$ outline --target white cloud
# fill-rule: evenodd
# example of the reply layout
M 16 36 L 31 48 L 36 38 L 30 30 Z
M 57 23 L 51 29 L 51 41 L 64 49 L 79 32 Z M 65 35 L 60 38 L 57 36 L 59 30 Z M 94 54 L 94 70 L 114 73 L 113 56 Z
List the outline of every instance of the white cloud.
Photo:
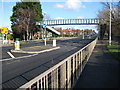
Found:
M 63 8 L 65 6 L 61 4 L 56 4 L 56 7 L 59 8 Z
M 56 17 L 58 18 L 54 18 L 57 19 L 65 19 L 62 17 Z
M 85 8 L 85 7 L 80 0 L 68 0 L 63 4 L 57 4 L 56 7 L 59 8 L 64 8 L 70 10 L 79 10 L 81 8 Z
M 65 4 L 66 9 L 70 9 L 75 10 L 80 8 L 81 4 L 81 2 L 76 2 L 79 0 L 68 0 Z M 78 3 L 79 3 L 79 4 L 78 5 Z
M 85 17 L 81 16 L 78 16 L 77 19 L 83 19 Z

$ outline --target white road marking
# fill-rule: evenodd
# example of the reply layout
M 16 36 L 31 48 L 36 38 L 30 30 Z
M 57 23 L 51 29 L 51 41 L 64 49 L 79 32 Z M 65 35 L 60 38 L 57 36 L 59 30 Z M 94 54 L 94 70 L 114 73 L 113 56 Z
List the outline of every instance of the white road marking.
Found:
M 39 54 L 32 54 L 34 55 L 23 56 L 21 57 L 11 58 L 0 60 L 0 61 L 4 62 L 2 61 L 8 61 L 14 59 L 18 59 L 30 57 L 38 55 Z
M 10 52 L 6 52 L 13 58 L 15 58 Z
M 0 60 L 0 61 L 4 62 L 2 61 L 7 61 L 11 60 L 15 59 L 13 60 L 17 59 L 26 58 L 38 55 L 40 53 L 47 52 L 58 49 L 61 47 L 57 47 L 55 48 L 49 49 L 38 52 L 36 54 L 25 56 L 13 58 L 11 58 Z

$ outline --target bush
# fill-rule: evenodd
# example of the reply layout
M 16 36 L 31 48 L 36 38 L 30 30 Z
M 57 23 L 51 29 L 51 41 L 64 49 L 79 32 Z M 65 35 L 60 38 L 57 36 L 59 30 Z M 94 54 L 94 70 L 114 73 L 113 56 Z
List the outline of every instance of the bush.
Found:
M 34 36 L 34 39 L 38 39 L 38 37 L 36 36 Z
M 11 40 L 12 38 L 13 40 L 13 34 L 8 34 L 7 37 L 7 39 Z
M 2 37 L 3 36 L 0 32 L 0 37 Z

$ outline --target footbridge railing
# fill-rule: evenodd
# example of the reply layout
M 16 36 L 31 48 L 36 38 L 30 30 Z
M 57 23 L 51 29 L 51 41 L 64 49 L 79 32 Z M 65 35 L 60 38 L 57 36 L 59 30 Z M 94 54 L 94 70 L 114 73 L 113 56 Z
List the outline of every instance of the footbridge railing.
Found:
M 53 20 L 55 19 L 51 20 L 45 20 L 36 22 L 36 25 L 41 25 L 46 24 L 47 26 L 58 25 L 97 25 L 101 22 L 104 23 L 105 19 L 99 18 L 101 19 L 97 18 L 92 18 L 94 19 L 57 19 Z
M 39 90 L 49 88 L 47 89 L 54 88 L 72 88 L 75 84 L 84 68 L 94 48 L 96 44 L 97 41 L 97 37 L 96 39 L 78 51 L 65 59 L 60 62 L 48 70 L 36 77 L 30 81 L 19 88 L 18 89 L 18 90 L 22 88 L 22 89 L 31 90 L 37 90 L 37 89 Z

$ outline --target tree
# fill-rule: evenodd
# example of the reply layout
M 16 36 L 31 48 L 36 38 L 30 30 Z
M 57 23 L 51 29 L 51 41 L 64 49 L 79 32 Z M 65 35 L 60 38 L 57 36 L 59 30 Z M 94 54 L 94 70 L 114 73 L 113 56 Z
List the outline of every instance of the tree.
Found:
M 13 39 L 13 35 L 11 34 L 7 34 L 7 39 L 9 40 Z
M 36 30 L 34 30 L 36 27 L 35 22 L 38 21 L 42 20 L 43 18 L 42 12 L 41 5 L 39 1 L 40 0 L 34 0 L 34 2 L 28 2 L 31 0 L 21 0 L 21 2 L 17 2 L 16 4 L 17 5 L 13 7 L 13 13 L 10 19 L 11 19 L 12 23 L 11 29 L 12 28 L 15 39 L 17 37 L 24 39 L 24 40 L 27 39 L 27 40 L 32 39 L 32 37 L 35 31 L 36 33 Z
M 120 33 L 119 28 L 120 30 L 120 20 L 119 13 L 120 7 L 119 9 L 120 3 L 120 2 L 115 2 L 117 3 L 112 3 L 112 10 L 111 14 L 112 22 L 112 35 L 119 35 Z M 104 7 L 104 9 L 98 12 L 98 18 L 104 18 L 105 22 L 104 20 L 104 24 L 102 20 L 101 22 L 101 25 L 104 27 L 101 29 L 106 31 L 101 31 L 102 34 L 101 34 L 103 38 L 103 34 L 106 32 L 107 32 L 109 37 L 109 24 L 110 20 L 109 22 L 110 18 L 110 15 L 109 17 L 110 13 L 110 7 L 109 2 L 105 2 L 103 3 L 102 3 Z

